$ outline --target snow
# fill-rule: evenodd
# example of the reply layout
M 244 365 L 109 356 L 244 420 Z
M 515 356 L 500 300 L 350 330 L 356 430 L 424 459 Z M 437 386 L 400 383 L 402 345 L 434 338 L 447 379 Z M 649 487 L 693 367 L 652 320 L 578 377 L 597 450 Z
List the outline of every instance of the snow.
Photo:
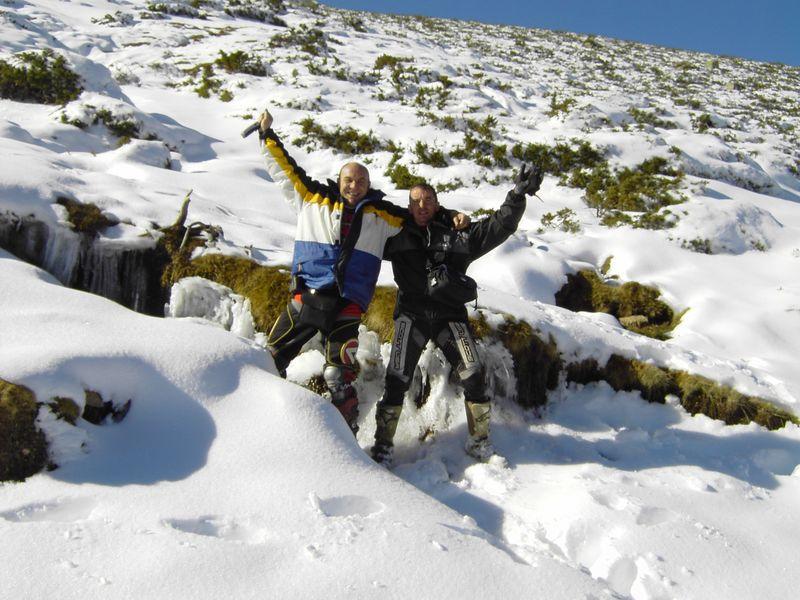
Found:
M 432 389 L 422 409 L 407 398 L 397 435 L 396 466 L 388 472 L 367 457 L 388 348 L 363 327 L 359 337 L 361 431 L 355 440 L 332 405 L 298 385 L 319 372 L 324 360 L 316 340 L 288 368 L 288 382 L 278 377 L 244 299 L 223 286 L 195 278 L 176 283 L 165 319 L 140 315 L 102 298 L 63 287 L 54 277 L 0 250 L 0 378 L 27 386 L 41 399 L 67 396 L 82 405 L 88 389 L 119 406 L 132 399 L 131 411 L 121 423 L 68 425 L 43 406 L 37 418 L 58 469 L 0 485 L 0 598 L 318 598 L 715 598 L 790 598 L 800 583 L 796 541 L 800 536 L 800 427 L 771 432 L 754 424 L 738 427 L 686 413 L 675 401 L 647 405 L 637 393 L 613 391 L 606 383 L 558 385 L 545 409 L 525 412 L 515 403 L 512 360 L 500 345 L 479 344 L 493 391 L 493 440 L 503 458 L 476 465 L 463 451 L 466 427 L 463 399 L 438 351 L 426 349 L 420 363 Z M 675 101 L 636 61 L 682 76 L 677 61 L 705 64 L 706 56 L 596 38 L 616 59 L 617 78 L 604 78 L 581 36 L 538 31 L 527 49 L 538 58 L 524 73 L 514 52 L 519 29 L 451 23 L 446 38 L 434 26 L 364 13 L 367 33 L 351 31 L 339 11 L 292 7 L 282 18 L 292 25 L 315 22 L 342 45 L 328 44 L 352 73 L 370 71 L 379 54 L 413 57 L 417 66 L 456 80 L 445 112 L 457 118 L 496 116 L 501 143 L 588 140 L 607 151 L 614 166 L 633 166 L 652 156 L 672 157 L 688 174 L 676 227 L 661 231 L 601 227 L 577 191 L 547 177 L 537 199 L 530 199 L 518 233 L 469 269 L 480 285 L 480 309 L 491 324 L 506 312 L 553 336 L 566 360 L 605 359 L 614 354 L 703 375 L 797 412 L 800 390 L 796 359 L 800 352 L 800 182 L 788 166 L 798 159 L 786 123 L 798 125 L 796 116 L 759 120 L 748 96 L 724 82 L 760 76 L 778 103 L 788 102 L 792 69 L 781 70 L 724 58 L 709 91 L 693 89 L 721 135 L 691 129 L 699 112 Z M 289 264 L 296 216 L 266 174 L 255 140 L 238 135 L 267 104 L 296 161 L 317 179 L 334 176 L 345 158 L 329 149 L 293 144 L 308 113 L 324 126 L 349 125 L 407 146 L 403 161 L 440 184 L 460 178 L 466 186 L 440 195 L 443 204 L 466 212 L 500 205 L 514 172 L 455 159 L 446 169 L 414 164 L 410 149 L 418 138 L 449 152 L 462 137 L 418 118 L 413 95 L 400 97 L 385 75 L 374 88 L 311 73 L 300 50 L 269 49 L 268 38 L 285 28 L 226 15 L 219 1 L 203 4 L 209 18 L 142 19 L 145 2 L 4 0 L 0 16 L 2 56 L 51 46 L 84 77 L 86 92 L 62 108 L 0 100 L 0 214 L 32 215 L 57 230 L 48 262 L 59 275 L 74 262 L 75 235 L 66 230 L 61 196 L 94 203 L 121 222 L 104 233 L 102 244 L 147 246 L 175 216 L 190 189 L 189 220 L 219 225 L 225 234 L 206 251 L 248 256 L 266 265 Z M 611 316 L 566 311 L 554 306 L 554 292 L 579 268 L 597 268 L 611 255 L 610 275 L 657 286 L 674 309 L 688 310 L 669 342 L 631 334 Z M 182 70 L 240 47 L 272 59 L 266 78 L 216 72 L 232 101 L 199 98 Z M 123 145 L 96 117 L 101 109 L 137 123 L 142 138 Z M 575 211 L 582 232 L 539 231 L 543 214 L 567 207 Z M 372 182 L 400 205 L 406 201 L 384 173 L 390 152 L 370 155 Z M 636 128 L 628 112 L 631 106 L 659 112 L 678 128 Z M 547 115 L 554 91 L 578 99 L 570 115 Z M 695 253 L 685 246 L 707 239 L 712 254 Z M 381 283 L 391 283 L 391 267 L 384 265 Z M 101 23 L 117 11 L 131 16 Z M 584 81 L 585 96 L 568 85 Z

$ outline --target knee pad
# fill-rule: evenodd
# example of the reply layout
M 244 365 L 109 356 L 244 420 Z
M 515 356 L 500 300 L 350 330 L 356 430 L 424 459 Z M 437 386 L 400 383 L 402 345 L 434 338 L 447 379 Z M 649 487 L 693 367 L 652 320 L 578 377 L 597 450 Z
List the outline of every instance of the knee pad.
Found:
M 331 392 L 336 392 L 352 382 L 355 378 L 355 372 L 351 369 L 347 369 L 338 365 L 328 364 L 323 371 L 323 377 L 327 386 Z

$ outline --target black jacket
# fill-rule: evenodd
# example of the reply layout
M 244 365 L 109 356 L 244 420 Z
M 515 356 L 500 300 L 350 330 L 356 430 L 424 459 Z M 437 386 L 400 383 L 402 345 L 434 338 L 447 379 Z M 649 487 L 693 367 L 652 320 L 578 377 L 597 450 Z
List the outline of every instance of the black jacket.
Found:
M 517 228 L 526 207 L 525 195 L 517 195 L 510 191 L 501 207 L 488 218 L 471 224 L 463 231 L 454 231 L 450 213 L 440 209 L 426 228 L 418 227 L 409 216 L 401 232 L 387 241 L 383 257 L 392 262 L 395 281 L 399 289 L 395 315 L 403 313 L 432 320 L 466 320 L 467 315 L 465 305 L 449 305 L 434 301 L 426 294 L 427 272 L 430 265 L 446 264 L 451 271 L 465 273 L 470 263 L 503 243 Z

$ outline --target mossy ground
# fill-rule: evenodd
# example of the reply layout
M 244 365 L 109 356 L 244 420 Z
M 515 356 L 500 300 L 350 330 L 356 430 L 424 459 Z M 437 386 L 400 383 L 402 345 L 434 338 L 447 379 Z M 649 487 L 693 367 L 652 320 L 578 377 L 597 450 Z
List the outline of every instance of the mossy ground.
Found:
M 290 275 L 287 269 L 260 265 L 246 258 L 218 255 L 205 255 L 194 260 L 173 264 L 166 275 L 170 284 L 184 277 L 197 276 L 205 278 L 226 286 L 250 300 L 252 313 L 256 327 L 259 331 L 268 332 L 280 313 L 284 309 L 289 298 Z
M 660 292 L 655 288 L 631 281 L 620 285 L 614 285 L 605 282 L 592 270 L 587 269 L 574 274 L 567 274 L 567 282 L 555 295 L 556 305 L 574 311 L 603 312 L 615 316 L 626 329 L 657 339 L 667 339 L 670 333 L 678 324 L 683 313 L 677 313 L 668 305 L 659 298 Z
M 42 470 L 47 465 L 47 444 L 45 436 L 38 428 L 35 423 L 38 413 L 39 405 L 33 392 L 27 388 L 0 379 L 0 481 L 20 481 Z
M 727 424 L 745 424 L 753 422 L 772 430 L 781 428 L 788 423 L 800 423 L 800 419 L 789 412 L 777 407 L 765 399 L 744 395 L 729 387 L 718 384 L 707 378 L 630 359 L 613 354 L 604 367 L 600 367 L 594 359 L 566 366 L 566 377 L 568 381 L 585 384 L 596 381 L 606 381 L 616 391 L 639 391 L 644 399 L 651 402 L 664 403 L 669 394 L 679 398 L 681 404 L 691 415 L 702 414 L 723 421 Z
M 103 215 L 100 209 L 95 204 L 86 204 L 64 197 L 60 197 L 55 201 L 67 210 L 70 223 L 72 223 L 76 232 L 81 233 L 85 233 L 91 236 L 95 236 L 108 227 L 116 224 L 116 222 Z

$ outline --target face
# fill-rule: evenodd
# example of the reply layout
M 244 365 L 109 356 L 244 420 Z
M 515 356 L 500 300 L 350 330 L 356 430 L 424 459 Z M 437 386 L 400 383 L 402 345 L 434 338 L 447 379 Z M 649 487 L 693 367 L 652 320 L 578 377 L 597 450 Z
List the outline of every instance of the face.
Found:
M 409 202 L 409 210 L 416 224 L 422 227 L 427 226 L 437 211 L 439 207 L 438 203 L 434 195 L 431 191 L 421 188 L 413 188 L 410 193 Z
M 357 163 L 348 163 L 341 169 L 339 179 L 339 189 L 341 197 L 350 205 L 355 205 L 365 197 L 369 188 L 370 184 L 368 171 L 364 166 Z

